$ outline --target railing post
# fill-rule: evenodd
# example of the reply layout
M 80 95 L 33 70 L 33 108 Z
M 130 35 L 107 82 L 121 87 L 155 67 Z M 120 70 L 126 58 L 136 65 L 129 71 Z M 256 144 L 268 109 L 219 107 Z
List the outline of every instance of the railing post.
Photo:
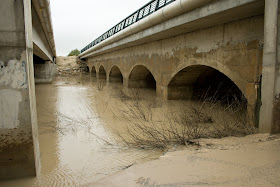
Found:
M 155 11 L 158 10 L 159 6 L 159 4 L 160 0 L 157 0 Z
M 139 21 L 139 17 L 140 9 L 139 11 L 138 9 L 137 14 L 136 22 Z

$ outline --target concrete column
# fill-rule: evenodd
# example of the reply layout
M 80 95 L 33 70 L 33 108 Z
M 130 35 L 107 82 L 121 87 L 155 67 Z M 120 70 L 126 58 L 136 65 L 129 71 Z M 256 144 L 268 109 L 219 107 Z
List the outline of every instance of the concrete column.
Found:
M 92 84 L 92 70 L 93 69 L 89 68 L 90 76 L 90 81 Z M 89 67 L 89 66 L 88 65 L 88 67 Z
M 98 72 L 97 70 L 96 75 L 97 80 L 99 80 L 99 70 Z
M 265 0 L 265 5 L 264 28 L 264 46 L 263 55 L 262 78 L 261 99 L 262 105 L 260 111 L 260 121 L 259 126 L 260 132 L 269 133 L 275 133 L 280 131 L 280 117 L 276 114 L 279 114 L 280 109 L 279 92 L 277 83 L 280 77 L 279 70 L 279 62 L 277 58 L 279 50 L 277 45 L 278 37 L 278 0 Z
M 156 85 L 156 89 L 157 97 L 163 98 L 161 99 L 165 100 L 168 100 L 168 87 L 167 86 L 163 86 L 159 84 Z
M 128 88 L 129 84 L 129 79 L 124 77 L 123 78 L 123 86 L 124 88 Z
M 0 0 L 0 30 L 1 34 L 0 41 L 0 125 L 0 179 L 30 176 L 35 176 L 39 169 L 40 165 L 39 158 L 39 150 L 37 126 L 37 121 L 36 102 L 34 80 L 33 57 L 32 23 L 31 8 L 31 0 L 20 0 L 16 1 L 6 0 Z
M 91 76 L 92 68 L 89 67 L 91 66 L 88 66 L 90 74 Z
M 109 74 L 108 76 L 106 73 L 106 81 L 109 82 L 110 80 Z
M 89 68 L 90 76 L 91 78 L 92 74 L 92 70 L 93 69 Z M 88 65 L 88 67 L 89 67 L 89 66 Z

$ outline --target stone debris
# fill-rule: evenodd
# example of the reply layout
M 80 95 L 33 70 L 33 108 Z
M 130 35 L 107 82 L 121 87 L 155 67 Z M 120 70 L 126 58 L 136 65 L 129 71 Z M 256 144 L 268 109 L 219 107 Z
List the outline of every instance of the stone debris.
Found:
M 63 75 L 67 75 L 71 74 L 76 75 L 84 72 L 88 72 L 88 69 L 86 63 L 75 56 L 65 57 L 59 56 L 61 57 L 57 57 L 56 61 L 57 65 L 57 69 L 58 75 L 63 76 Z

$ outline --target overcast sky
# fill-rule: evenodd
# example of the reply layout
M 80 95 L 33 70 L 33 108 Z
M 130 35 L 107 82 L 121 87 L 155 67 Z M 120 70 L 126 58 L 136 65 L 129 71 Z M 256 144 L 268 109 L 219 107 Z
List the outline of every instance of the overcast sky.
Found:
M 53 27 L 55 39 L 56 46 L 57 56 L 67 56 L 71 50 L 76 49 L 76 48 L 80 50 L 92 41 L 108 30 L 115 25 L 135 11 L 150 1 L 151 0 L 51 0 L 51 7 Z

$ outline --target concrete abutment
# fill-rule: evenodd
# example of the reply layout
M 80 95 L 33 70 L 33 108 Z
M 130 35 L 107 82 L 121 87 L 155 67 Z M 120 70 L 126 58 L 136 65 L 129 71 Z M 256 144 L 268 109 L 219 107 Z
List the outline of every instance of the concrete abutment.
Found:
M 33 56 L 34 68 L 34 72 L 35 82 L 38 83 L 51 83 L 55 78 L 57 66 L 56 64 L 50 61 L 46 61 L 42 59 L 41 59 L 35 55 Z

